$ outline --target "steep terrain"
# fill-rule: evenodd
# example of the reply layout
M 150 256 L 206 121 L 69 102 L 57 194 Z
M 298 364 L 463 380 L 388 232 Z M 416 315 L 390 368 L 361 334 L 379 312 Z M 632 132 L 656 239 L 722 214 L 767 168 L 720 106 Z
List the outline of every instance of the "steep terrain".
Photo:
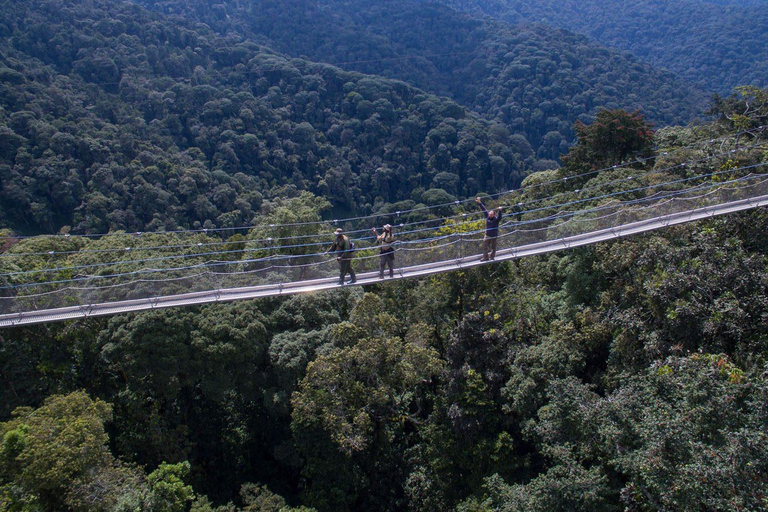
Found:
M 657 70 L 624 53 L 614 51 L 571 33 L 546 27 L 512 26 L 485 18 L 472 18 L 438 4 L 406 0 L 375 2 L 369 0 L 306 2 L 302 0 L 241 2 L 230 0 L 219 2 L 164 0 L 141 3 L 161 12 L 178 14 L 184 18 L 206 23 L 220 34 L 263 42 L 287 54 L 330 63 L 348 69 L 400 79 L 435 94 L 445 95 L 485 116 L 500 120 L 514 133 L 525 136 L 539 158 L 555 160 L 573 141 L 572 125 L 578 119 L 589 120 L 599 108 L 620 108 L 643 111 L 651 122 L 660 125 L 685 123 L 703 111 L 708 95 L 670 73 Z
M 264 197 L 285 193 L 284 185 L 326 196 L 339 212 L 368 212 L 402 200 L 416 204 L 514 187 L 529 170 L 551 167 L 572 141 L 575 120 L 588 121 L 599 108 L 641 109 L 653 123 L 685 122 L 699 112 L 703 96 L 678 85 L 674 76 L 656 72 L 631 58 L 598 47 L 571 34 L 540 29 L 517 31 L 503 25 L 473 20 L 443 7 L 408 3 L 368 4 L 353 17 L 347 11 L 296 4 L 152 4 L 158 10 L 175 14 L 152 13 L 128 2 L 4 2 L 0 57 L 2 64 L 2 134 L 5 147 L 0 168 L 2 204 L 0 215 L 5 225 L 26 232 L 52 232 L 69 225 L 77 232 L 132 231 L 249 224 Z M 449 94 L 454 100 L 439 99 L 401 81 L 351 72 L 301 59 L 291 60 L 252 40 L 341 65 L 345 58 L 351 67 L 410 81 L 436 93 Z M 357 48 L 347 50 L 342 42 L 355 42 Z
M 349 511 L 765 510 L 768 482 L 768 212 L 757 209 L 610 242 L 410 280 L 241 302 L 152 311 L 0 330 L 0 510 L 124 511 L 151 510 L 324 512 Z M 513 229 L 526 229 L 514 209 L 525 203 L 575 208 L 588 190 L 596 206 L 618 189 L 637 197 L 639 182 L 670 192 L 694 175 L 704 186 L 767 171 L 768 89 L 739 88 L 736 95 L 713 100 L 711 115 L 693 125 L 659 127 L 698 116 L 699 94 L 630 55 L 607 50 L 582 36 L 541 26 L 519 27 L 458 14 L 443 5 L 400 2 L 143 2 L 100 0 L 0 0 L 0 301 L 14 301 L 35 280 L 63 280 L 65 294 L 94 300 L 78 286 L 113 272 L 143 271 L 133 284 L 151 291 L 154 278 L 178 283 L 172 274 L 154 273 L 173 253 L 191 267 L 224 260 L 245 268 L 278 237 L 330 234 L 330 220 L 358 214 L 394 215 L 424 203 L 452 212 L 456 199 L 488 194 L 487 206 L 504 206 Z M 438 211 L 422 218 L 447 234 L 484 221 L 459 201 L 469 220 L 458 223 Z M 44 306 L 51 293 L 33 294 L 29 303 Z M 189 232 L 188 228 L 239 227 L 230 231 Z M 204 277 L 214 291 L 222 282 L 213 274 Z M 102 291 L 118 296 L 127 289 L 117 286 Z M 406 250 L 397 250 L 396 265 L 406 260 Z
M 153 14 L 136 5 L 122 2 L 6 2 L 2 8 L 4 38 L 0 44 L 0 125 L 4 150 L 0 158 L 0 218 L 5 226 L 28 232 L 55 232 L 66 224 L 78 232 L 101 232 L 118 229 L 148 231 L 181 227 L 242 225 L 250 222 L 262 199 L 307 190 L 326 196 L 341 211 L 367 211 L 402 200 L 421 202 L 423 193 L 437 187 L 447 196 L 515 186 L 537 158 L 523 137 L 512 138 L 500 124 L 483 120 L 455 102 L 433 96 L 399 81 L 354 73 L 300 59 L 293 60 L 252 43 L 220 38 L 205 26 Z M 442 173 L 453 186 L 446 187 L 437 176 Z
M 648 1 L 626 0 L 481 0 L 445 0 L 442 2 L 462 10 L 489 15 L 513 24 L 521 22 L 543 24 L 587 35 L 602 44 L 632 52 L 636 56 L 657 67 L 668 69 L 714 93 L 727 94 L 737 85 L 752 85 L 763 87 L 768 84 L 768 47 L 763 43 L 768 35 L 768 4 L 765 0 L 714 2 L 702 0 L 656 0 Z
M 307 511 L 479 510 L 514 511 L 662 509 L 677 510 L 761 510 L 768 481 L 768 447 L 763 436 L 768 416 L 767 212 L 755 210 L 611 242 L 414 280 L 237 303 L 151 311 L 67 323 L 6 329 L 0 334 L 0 498 L 9 508 L 55 510 L 185 510 L 227 512 L 256 510 Z M 670 127 L 653 135 L 642 119 L 617 110 L 601 113 L 593 124 L 579 128 L 579 142 L 563 160 L 564 167 L 527 176 L 519 200 L 551 202 L 589 190 L 609 190 L 643 181 L 662 183 L 703 171 L 719 171 L 712 184 L 732 173 L 765 171 L 768 155 L 764 124 L 768 116 L 768 90 L 747 90 L 742 97 L 718 103 L 719 121 L 687 128 Z M 123 234 L 92 240 L 63 236 L 22 239 L 0 255 L 4 291 L 13 266 L 33 269 L 96 261 L 110 256 L 100 252 L 134 243 L 174 247 L 186 242 L 182 234 L 152 233 L 149 238 Z M 327 203 L 307 197 L 270 199 L 263 222 L 317 219 Z M 633 134 L 617 151 L 613 119 Z M 615 165 L 627 152 L 653 156 L 630 166 Z M 597 165 L 608 167 L 577 180 L 561 180 Z

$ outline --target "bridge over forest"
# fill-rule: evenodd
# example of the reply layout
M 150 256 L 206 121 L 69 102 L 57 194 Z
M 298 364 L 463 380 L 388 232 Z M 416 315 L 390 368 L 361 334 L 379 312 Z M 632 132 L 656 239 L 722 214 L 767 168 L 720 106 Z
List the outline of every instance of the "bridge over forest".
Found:
M 96 235 L 56 235 L 14 239 L 15 244 L 0 255 L 0 327 L 6 327 L 108 315 L 145 310 L 338 289 L 338 262 L 324 253 L 331 244 L 335 227 L 343 227 L 356 244 L 356 258 L 352 261 L 358 276 L 356 286 L 378 283 L 378 254 L 370 227 L 391 223 L 396 229 L 395 277 L 384 282 L 464 269 L 591 244 L 768 205 L 768 161 L 738 166 L 738 153 L 765 148 L 731 137 L 709 141 L 703 157 L 676 162 L 668 153 L 574 176 L 561 176 L 552 171 L 546 179 L 488 197 L 489 206 L 503 205 L 504 210 L 495 262 L 479 261 L 484 223 L 473 199 L 348 219 L 258 224 L 243 227 L 158 233 L 115 233 Z

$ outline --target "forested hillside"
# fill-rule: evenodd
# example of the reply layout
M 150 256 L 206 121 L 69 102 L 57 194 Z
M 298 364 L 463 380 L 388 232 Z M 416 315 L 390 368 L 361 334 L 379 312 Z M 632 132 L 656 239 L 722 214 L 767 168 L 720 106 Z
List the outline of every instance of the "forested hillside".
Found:
M 482 23 L 450 14 L 445 8 L 416 12 L 417 3 L 392 26 L 415 39 L 395 46 L 395 52 L 432 54 L 444 41 L 457 40 L 448 50 L 467 65 L 449 81 L 446 74 L 454 60 L 435 63 L 443 72 L 423 72 L 422 84 L 443 83 L 490 122 L 452 101 L 438 98 L 399 81 L 354 73 L 300 59 L 292 60 L 225 30 L 226 38 L 191 20 L 153 14 L 127 2 L 36 2 L 4 2 L 0 48 L 3 151 L 0 164 L 0 221 L 23 233 L 55 232 L 67 225 L 73 232 L 146 231 L 250 224 L 263 199 L 286 194 L 285 186 L 325 196 L 338 212 L 370 212 L 406 200 L 405 207 L 517 186 L 527 170 L 551 167 L 573 138 L 572 125 L 577 118 L 588 121 L 598 108 L 642 108 L 653 123 L 673 123 L 692 118 L 701 97 L 675 85 L 675 80 L 567 34 L 516 32 L 500 28 L 492 39 Z M 381 51 L 345 51 L 318 25 L 300 35 L 289 30 L 297 7 L 288 3 L 281 18 L 272 6 L 252 21 L 283 20 L 275 44 L 291 40 L 308 41 L 306 48 L 336 49 L 330 60 L 383 58 Z M 369 45 L 353 28 L 344 36 Z M 412 79 L 415 66 L 408 66 L 402 78 Z M 374 50 L 390 39 L 372 38 Z M 395 13 L 372 11 L 371 16 Z
M 10 510 L 218 510 L 409 510 L 510 511 L 666 509 L 758 510 L 766 506 L 768 454 L 764 428 L 768 419 L 768 246 L 765 242 L 768 216 L 762 209 L 627 239 L 417 280 L 254 301 L 148 312 L 44 326 L 7 329 L 0 332 L 0 503 Z M 642 118 L 605 110 L 594 124 L 578 126 L 579 142 L 568 154 L 560 170 L 531 174 L 524 182 L 521 200 L 543 200 L 574 187 L 613 187 L 630 173 L 660 182 L 705 170 L 720 172 L 768 164 L 764 124 L 768 116 L 768 90 L 749 89 L 716 105 L 720 121 L 691 128 L 673 127 L 653 134 Z M 47 239 L 29 238 L 5 249 L 0 263 L 46 247 Z M 324 205 L 305 197 L 281 202 L 282 209 L 317 218 Z M 620 147 L 606 142 L 620 119 L 634 136 Z M 38 257 L 17 260 L 31 267 L 48 265 L 44 251 Z M 740 151 L 717 154 L 734 143 Z
M 24 232 L 54 232 L 67 225 L 75 232 L 138 231 L 249 224 L 263 199 L 305 189 L 324 196 L 341 212 L 370 211 L 396 201 L 429 202 L 429 189 L 442 189 L 443 198 L 453 194 L 473 195 L 482 190 L 510 188 L 520 183 L 524 170 L 535 166 L 537 158 L 523 137 L 512 137 L 501 124 L 484 121 L 456 103 L 433 96 L 400 82 L 352 73 L 302 60 L 291 60 L 251 43 L 220 39 L 203 26 L 169 20 L 128 3 L 112 2 L 91 3 L 5 2 L 2 56 L 2 144 L 0 218 L 5 226 Z
M 0 511 L 336 512 L 343 511 L 762 510 L 768 508 L 768 214 L 764 208 L 605 243 L 413 279 L 307 294 L 137 313 L 0 330 Z M 328 235 L 337 218 L 345 226 L 390 216 L 421 217 L 447 234 L 466 228 L 448 214 L 479 218 L 475 195 L 521 223 L 520 204 L 562 204 L 569 209 L 610 204 L 617 189 L 639 196 L 639 182 L 668 191 L 689 179 L 713 188 L 733 178 L 765 174 L 768 163 L 768 89 L 744 86 L 704 107 L 698 92 L 630 56 L 607 50 L 570 32 L 512 26 L 416 2 L 135 2 L 104 0 L 0 0 L 0 300 L 13 302 L 35 279 L 60 281 L 86 311 L 96 295 L 78 295 L 78 284 L 118 271 L 155 270 L 173 250 L 191 267 L 219 263 L 200 254 L 215 245 L 215 257 L 248 268 L 248 249 L 278 236 Z M 598 191 L 587 203 L 576 201 L 587 190 Z
M 668 69 L 714 93 L 728 94 L 733 87 L 740 85 L 753 85 L 764 87 L 768 84 L 768 48 L 764 43 L 768 34 L 768 4 L 765 0 L 716 2 L 704 0 L 654 0 L 650 1 L 618 0 L 441 0 L 442 3 L 475 13 L 483 13 L 514 24 L 524 22 L 564 28 L 580 34 L 585 34 L 606 45 L 628 51 L 655 66 Z
M 260 41 L 292 56 L 305 56 L 311 60 L 331 63 L 346 69 L 400 79 L 432 93 L 446 95 L 486 117 L 501 121 L 515 134 L 526 137 L 538 159 L 556 160 L 573 141 L 572 125 L 578 119 L 588 121 L 599 108 L 641 109 L 655 125 L 683 124 L 702 112 L 707 96 L 675 75 L 655 69 L 626 54 L 608 49 L 574 34 L 545 27 L 524 27 L 468 17 L 438 4 L 406 0 L 375 2 L 370 0 L 307 2 L 303 0 L 241 2 L 228 0 L 214 4 L 204 1 L 153 0 L 139 2 L 159 11 L 206 23 L 222 35 Z

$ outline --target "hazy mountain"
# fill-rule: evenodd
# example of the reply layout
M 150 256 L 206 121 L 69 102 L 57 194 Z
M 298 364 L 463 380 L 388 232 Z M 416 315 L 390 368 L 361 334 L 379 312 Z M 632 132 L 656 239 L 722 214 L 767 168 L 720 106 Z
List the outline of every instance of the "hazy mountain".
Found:
M 599 108 L 620 108 L 643 111 L 650 121 L 658 125 L 685 123 L 703 111 L 707 95 L 673 74 L 655 69 L 625 53 L 614 51 L 571 33 L 546 27 L 512 26 L 485 18 L 474 18 L 438 4 L 399 0 L 378 3 L 368 0 L 307 2 L 303 0 L 241 2 L 233 0 L 219 2 L 167 0 L 139 2 L 158 11 L 205 23 L 222 35 L 262 42 L 288 54 L 330 63 L 348 69 L 400 79 L 436 94 L 446 95 L 482 114 L 501 120 L 515 133 L 525 135 L 539 157 L 554 159 L 573 141 L 572 124 L 578 119 L 588 120 Z
M 768 5 L 765 0 L 743 1 L 659 0 L 642 1 L 632 0 L 444 0 L 444 3 L 469 12 L 486 14 L 511 23 L 530 22 L 563 28 L 587 35 L 604 44 L 628 51 L 655 66 L 666 68 L 714 92 L 727 95 L 737 85 L 765 86 L 768 82 L 768 45 L 764 44 L 768 37 Z

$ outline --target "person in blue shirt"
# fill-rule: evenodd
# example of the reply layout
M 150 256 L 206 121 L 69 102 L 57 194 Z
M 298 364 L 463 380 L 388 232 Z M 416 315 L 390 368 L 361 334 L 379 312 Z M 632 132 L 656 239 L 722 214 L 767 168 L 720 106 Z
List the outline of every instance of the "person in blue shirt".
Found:
M 480 206 L 486 220 L 486 225 L 485 234 L 482 246 L 483 254 L 482 261 L 493 260 L 495 257 L 500 223 L 502 215 L 502 207 L 500 206 L 489 211 L 484 205 L 480 197 L 476 197 L 476 201 Z

